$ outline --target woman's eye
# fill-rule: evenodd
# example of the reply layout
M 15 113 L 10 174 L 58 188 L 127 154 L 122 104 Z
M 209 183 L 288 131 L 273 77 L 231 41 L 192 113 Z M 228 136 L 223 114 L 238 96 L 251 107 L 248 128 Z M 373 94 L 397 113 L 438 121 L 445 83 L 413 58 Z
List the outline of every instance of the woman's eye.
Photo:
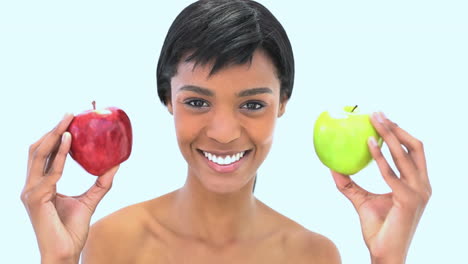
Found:
M 250 110 L 259 110 L 263 108 L 264 106 L 264 104 L 257 102 L 249 102 L 245 103 L 242 107 L 242 108 Z
M 192 107 L 197 108 L 208 107 L 208 105 L 206 101 L 197 99 L 192 99 L 194 100 L 188 100 L 184 103 Z

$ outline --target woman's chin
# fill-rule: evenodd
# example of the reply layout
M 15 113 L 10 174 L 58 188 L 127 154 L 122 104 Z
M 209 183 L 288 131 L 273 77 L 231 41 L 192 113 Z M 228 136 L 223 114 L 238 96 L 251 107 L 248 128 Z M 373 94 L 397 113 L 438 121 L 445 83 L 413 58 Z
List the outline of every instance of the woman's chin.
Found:
M 230 194 L 239 192 L 245 189 L 249 184 L 249 180 L 244 180 L 237 178 L 226 179 L 209 178 L 208 177 L 204 179 L 200 179 L 201 181 L 201 185 L 208 191 L 213 193 L 222 194 Z
M 209 183 L 205 183 L 204 186 L 206 190 L 213 193 L 222 194 L 229 194 L 239 192 L 244 186 L 236 184 L 225 184 L 227 183 L 221 184 Z

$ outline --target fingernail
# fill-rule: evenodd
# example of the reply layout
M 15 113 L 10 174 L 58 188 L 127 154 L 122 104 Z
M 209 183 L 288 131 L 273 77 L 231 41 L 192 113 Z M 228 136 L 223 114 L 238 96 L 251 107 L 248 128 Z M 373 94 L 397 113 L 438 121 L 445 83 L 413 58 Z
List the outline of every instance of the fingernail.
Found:
M 375 138 L 376 137 L 370 136 L 368 140 L 372 147 L 376 147 L 377 146 L 377 142 Z
M 376 119 L 379 123 L 383 123 L 383 119 L 379 113 L 375 112 L 373 114 L 374 119 Z
M 379 112 L 380 115 L 382 120 L 388 119 L 384 113 L 383 112 Z
M 380 120 L 380 118 L 378 114 L 376 113 L 378 112 L 374 112 L 373 114 L 372 112 L 372 119 L 377 120 L 377 122 L 381 123 Z
M 63 119 L 65 119 L 70 115 L 72 115 L 72 113 L 68 112 L 66 112 L 63 117 Z
M 62 138 L 62 142 L 66 141 L 66 140 L 69 136 L 69 135 L 66 131 L 64 134 L 63 132 Z

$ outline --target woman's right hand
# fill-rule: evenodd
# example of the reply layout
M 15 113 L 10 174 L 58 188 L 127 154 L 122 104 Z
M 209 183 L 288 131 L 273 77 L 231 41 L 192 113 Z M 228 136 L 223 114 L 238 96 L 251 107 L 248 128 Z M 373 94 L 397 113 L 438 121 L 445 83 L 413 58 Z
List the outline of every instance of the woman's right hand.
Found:
M 66 130 L 73 118 L 72 114 L 67 114 L 54 129 L 30 146 L 26 182 L 21 195 L 21 199 L 25 206 L 36 234 L 43 263 L 78 263 L 81 252 L 87 239 L 91 217 L 98 204 L 111 187 L 114 176 L 118 169 L 118 165 L 98 178 L 92 187 L 81 196 L 67 196 L 56 192 L 56 185 L 62 174 L 65 162 L 71 143 L 71 135 Z

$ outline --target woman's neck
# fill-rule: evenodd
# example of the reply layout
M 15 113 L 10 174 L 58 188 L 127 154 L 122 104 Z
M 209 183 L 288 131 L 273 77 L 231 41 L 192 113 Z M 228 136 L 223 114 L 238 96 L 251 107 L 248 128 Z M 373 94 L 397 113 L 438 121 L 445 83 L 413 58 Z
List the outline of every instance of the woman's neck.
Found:
M 177 214 L 177 222 L 178 228 L 183 234 L 203 242 L 216 246 L 221 246 L 228 245 L 251 238 L 254 234 L 253 233 L 258 206 L 256 198 L 252 195 L 253 179 L 240 190 L 232 193 L 221 194 L 209 191 L 196 179 L 188 175 L 185 185 L 176 192 L 173 209 L 174 214 Z

